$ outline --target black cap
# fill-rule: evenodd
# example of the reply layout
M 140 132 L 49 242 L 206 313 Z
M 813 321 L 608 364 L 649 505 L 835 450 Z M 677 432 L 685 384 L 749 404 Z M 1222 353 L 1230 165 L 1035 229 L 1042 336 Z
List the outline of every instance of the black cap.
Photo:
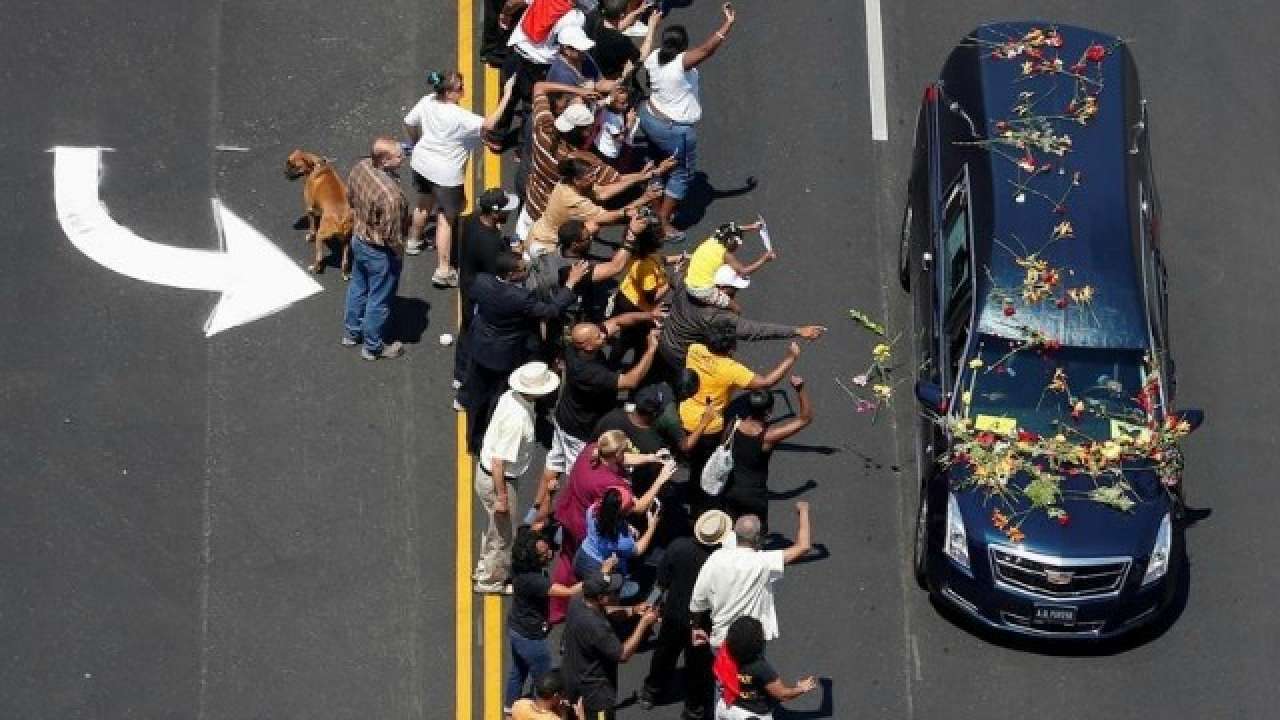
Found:
M 484 191 L 479 197 L 477 203 L 479 211 L 483 213 L 493 213 L 499 211 L 512 211 L 519 205 L 518 197 L 499 188 L 492 188 Z
M 643 388 L 636 393 L 634 400 L 637 411 L 651 417 L 656 417 L 661 414 L 671 399 L 670 394 L 662 385 L 651 385 Z
M 593 574 L 583 582 L 583 596 L 590 598 L 596 598 L 606 595 L 619 593 L 624 585 L 624 577 L 619 573 L 612 573 L 607 575 Z

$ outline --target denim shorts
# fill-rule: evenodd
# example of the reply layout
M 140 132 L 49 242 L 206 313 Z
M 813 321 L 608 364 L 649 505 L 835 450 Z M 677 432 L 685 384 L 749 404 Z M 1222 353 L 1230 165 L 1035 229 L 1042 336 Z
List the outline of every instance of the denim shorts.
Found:
M 664 192 L 668 196 L 678 200 L 684 199 L 692 182 L 696 168 L 697 150 L 697 137 L 695 125 L 677 123 L 656 117 L 645 103 L 640 106 L 639 117 L 640 125 L 649 141 L 651 155 L 656 162 L 675 155 L 677 165 L 665 180 Z

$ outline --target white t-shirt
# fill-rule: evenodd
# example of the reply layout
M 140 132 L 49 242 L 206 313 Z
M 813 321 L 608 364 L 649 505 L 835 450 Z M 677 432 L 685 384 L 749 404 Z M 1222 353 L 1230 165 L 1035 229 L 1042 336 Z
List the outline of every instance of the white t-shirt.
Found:
M 535 43 L 524 33 L 521 23 L 517 22 L 508 41 L 508 46 L 513 47 L 527 59 L 537 64 L 544 65 L 549 65 L 559 51 L 558 35 L 563 29 L 571 25 L 581 27 L 585 26 L 586 19 L 584 13 L 575 7 L 569 11 L 554 24 L 545 41 L 541 43 Z
M 686 124 L 699 122 L 702 112 L 700 97 L 699 71 L 695 68 L 685 71 L 683 62 L 685 54 L 681 53 L 665 65 L 660 65 L 658 61 L 659 51 L 653 51 L 645 61 L 645 66 L 649 72 L 651 90 L 650 101 L 658 111 L 674 122 Z
M 602 107 L 600 114 L 600 132 L 597 139 L 596 146 L 602 155 L 611 159 L 617 159 L 623 147 L 632 145 L 638 124 L 630 128 L 626 128 L 626 119 L 624 115 L 615 112 L 606 107 Z
M 520 477 L 527 471 L 531 463 L 534 434 L 534 411 L 532 405 L 513 391 L 509 390 L 501 396 L 485 432 L 479 457 L 483 467 L 492 470 L 494 457 L 504 461 L 504 474 L 508 477 Z
M 404 118 L 405 125 L 420 128 L 421 134 L 413 150 L 410 161 L 411 168 L 432 183 L 447 187 L 461 186 L 464 182 L 466 161 L 481 144 L 481 134 L 484 118 L 455 104 L 440 102 L 432 92 L 423 97 Z
M 758 619 L 763 627 L 766 640 L 775 639 L 779 635 L 773 595 L 773 583 L 783 576 L 785 565 L 784 551 L 757 551 L 751 548 L 723 547 L 711 554 L 699 572 L 690 602 L 690 611 L 695 613 L 710 611 L 712 623 L 711 644 L 717 646 L 723 643 L 728 628 L 734 620 L 745 615 Z

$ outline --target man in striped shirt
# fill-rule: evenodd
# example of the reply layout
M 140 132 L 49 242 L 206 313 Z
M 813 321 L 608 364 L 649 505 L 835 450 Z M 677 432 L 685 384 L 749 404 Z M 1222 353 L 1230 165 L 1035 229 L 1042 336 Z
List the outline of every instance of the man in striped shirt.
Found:
M 356 164 L 347 181 L 349 200 L 354 213 L 354 226 L 351 242 L 354 259 L 352 276 L 346 299 L 342 344 L 351 348 L 362 343 L 361 355 L 366 360 L 398 357 L 404 352 L 401 342 L 384 343 L 383 334 L 390 316 L 390 305 L 395 295 L 401 270 L 409 217 L 407 204 L 395 173 L 405 159 L 400 144 L 390 137 L 378 137 L 373 141 L 370 157 Z
M 651 167 L 623 176 L 607 165 L 595 154 L 587 150 L 589 135 L 595 120 L 593 111 L 572 99 L 557 116 L 553 113 L 550 93 L 565 93 L 587 99 L 594 97 L 596 91 L 577 86 L 540 82 L 535 85 L 532 118 L 532 142 L 528 151 L 529 175 L 525 191 L 525 204 L 516 226 L 516 236 L 525 242 L 531 228 L 544 212 L 548 198 L 560 179 L 558 165 L 561 159 L 571 156 L 579 157 L 590 165 L 587 176 L 593 184 L 593 197 L 598 202 L 604 204 L 633 186 L 651 177 Z

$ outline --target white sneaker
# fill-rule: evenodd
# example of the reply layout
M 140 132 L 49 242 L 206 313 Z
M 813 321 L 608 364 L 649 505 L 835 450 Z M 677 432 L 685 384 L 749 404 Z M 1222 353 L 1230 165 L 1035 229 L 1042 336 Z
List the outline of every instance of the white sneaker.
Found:
M 458 283 L 458 274 L 456 270 L 450 269 L 443 272 L 438 268 L 433 274 L 431 281 L 434 286 L 441 288 L 448 288 L 457 287 Z

